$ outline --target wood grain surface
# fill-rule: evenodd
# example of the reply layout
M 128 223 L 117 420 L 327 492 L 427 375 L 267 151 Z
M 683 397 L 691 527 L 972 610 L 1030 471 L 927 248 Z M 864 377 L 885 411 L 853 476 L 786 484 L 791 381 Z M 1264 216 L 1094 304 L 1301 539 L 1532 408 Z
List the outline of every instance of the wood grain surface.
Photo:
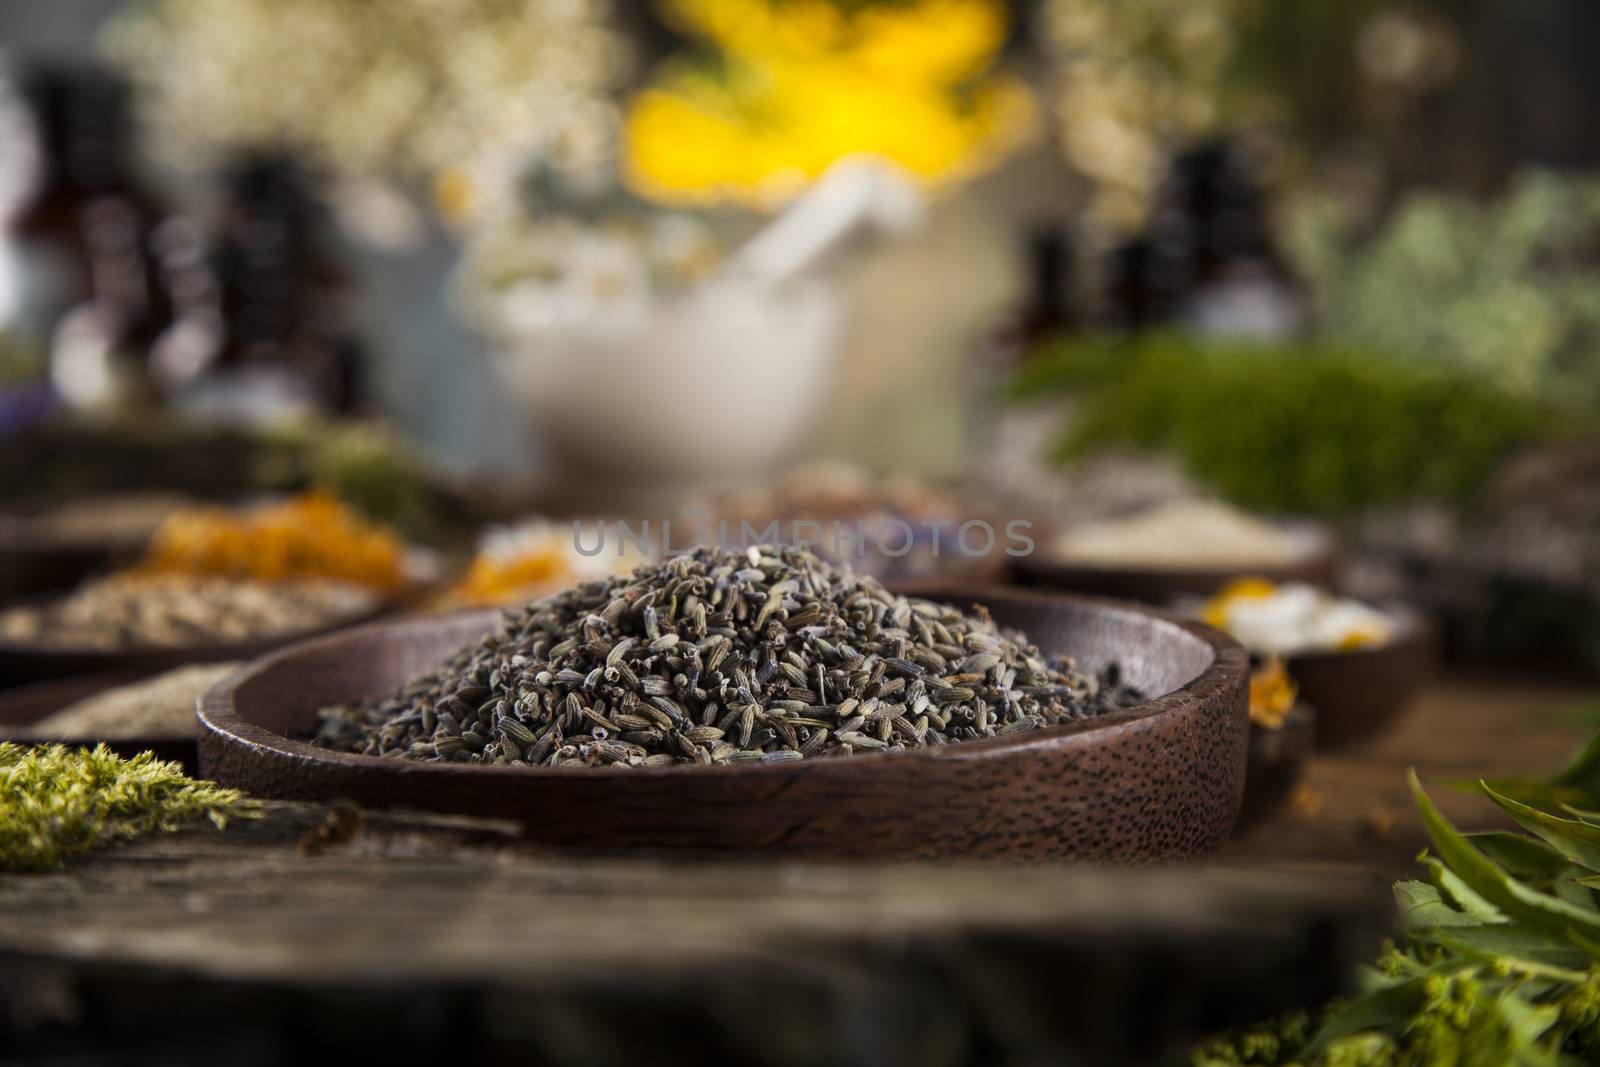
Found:
M 1473 792 L 1454 787 L 1487 776 L 1546 776 L 1565 764 L 1592 730 L 1600 727 L 1600 683 L 1548 682 L 1513 677 L 1452 675 L 1431 683 L 1391 731 L 1349 748 L 1315 755 L 1286 809 L 1227 844 L 1223 861 L 1256 866 L 1285 862 L 1334 862 L 1362 867 L 1384 877 L 1399 877 L 1417 869 L 1413 859 L 1427 841 L 1405 780 L 1406 769 L 1413 766 L 1444 814 L 1466 830 L 1511 825 L 1492 804 Z M 1596 715 L 1586 726 L 1585 708 Z
M 1113 872 L 1046 865 L 699 864 L 571 857 L 518 844 L 509 825 L 375 814 L 317 838 L 326 809 L 282 803 L 261 823 L 191 831 L 97 854 L 62 873 L 0 880 L 0 1056 L 73 1053 L 91 1062 L 281 1062 L 318 1050 L 405 1062 L 903 1064 L 1142 1062 L 1182 1047 L 1203 1033 L 1336 991 L 1354 962 L 1373 950 L 1388 908 L 1371 881 L 1328 871 Z
M 404 1063 L 507 1063 L 1084 1064 L 1152 1063 L 1203 1033 L 1328 995 L 1389 927 L 1388 882 L 1413 871 L 1423 838 L 1403 782 L 1414 764 L 1447 814 L 1466 828 L 1496 824 L 1491 806 L 1446 784 L 1484 774 L 1543 773 L 1562 762 L 1586 733 L 1569 709 L 1600 694 L 1584 687 L 1459 677 L 1435 683 L 1398 729 L 1364 747 L 1311 759 L 1298 803 L 1228 844 L 1218 867 L 1111 872 L 1063 865 L 694 863 L 579 856 L 530 847 L 509 824 L 281 803 L 260 823 L 194 829 L 94 854 L 53 875 L 0 877 L 0 1061 L 276 1064 L 318 1053 Z

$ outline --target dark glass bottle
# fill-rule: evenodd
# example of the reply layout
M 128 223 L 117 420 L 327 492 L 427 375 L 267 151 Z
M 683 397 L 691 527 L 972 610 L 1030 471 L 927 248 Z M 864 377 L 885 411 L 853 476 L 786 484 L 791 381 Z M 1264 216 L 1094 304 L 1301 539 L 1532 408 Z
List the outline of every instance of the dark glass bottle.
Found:
M 158 361 L 162 376 L 181 404 L 194 411 L 265 418 L 292 412 L 347 413 L 361 406 L 360 349 L 350 321 L 350 284 L 337 252 L 331 219 L 311 190 L 306 174 L 293 158 L 272 151 L 240 155 L 224 173 L 220 208 L 208 262 L 213 289 L 201 307 L 186 315 L 159 347 Z
M 1142 234 L 1119 249 L 1113 265 L 1110 292 L 1113 322 L 1131 331 L 1170 326 L 1213 335 L 1283 338 L 1301 330 L 1306 313 L 1301 288 L 1272 242 L 1263 188 L 1249 155 L 1235 143 L 1217 139 L 1196 146 L 1177 156 L 1157 196 L 1150 222 Z
M 1017 365 L 1042 341 L 1054 335 L 1070 332 L 1082 325 L 1081 308 L 1076 287 L 1076 247 L 1069 230 L 1061 223 L 1037 224 L 1026 234 L 1024 248 L 1027 283 L 1026 296 L 1017 309 L 1005 316 L 980 346 L 980 365 L 1003 372 Z
M 151 399 L 148 360 L 150 345 L 172 322 L 172 304 L 154 247 L 154 236 L 168 212 L 140 173 L 126 87 L 114 75 L 94 66 L 37 62 L 13 72 L 16 93 L 29 120 L 25 127 L 8 130 L 8 167 L 32 167 L 32 180 L 11 214 L 7 235 L 16 250 L 28 307 L 21 317 L 49 343 L 52 382 L 68 402 L 79 406 L 99 406 Z
M 1111 266 L 1109 286 L 1109 319 L 1114 326 L 1132 332 L 1169 326 L 1177 319 L 1185 300 L 1191 292 L 1194 258 L 1185 227 L 1154 226 L 1145 234 L 1128 241 L 1116 250 Z

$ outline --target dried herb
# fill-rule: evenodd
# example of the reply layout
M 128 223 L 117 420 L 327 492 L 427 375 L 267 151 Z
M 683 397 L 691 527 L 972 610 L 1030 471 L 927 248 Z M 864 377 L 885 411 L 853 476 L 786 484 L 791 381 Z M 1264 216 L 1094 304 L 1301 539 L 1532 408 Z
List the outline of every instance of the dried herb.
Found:
M 174 829 L 204 817 L 221 829 L 229 817 L 256 817 L 260 810 L 239 792 L 187 778 L 177 763 L 160 762 L 148 751 L 130 759 L 119 758 L 102 744 L 92 750 L 54 745 L 30 747 L 0 742 L 0 868 L 9 871 L 44 871 L 57 867 L 67 859 L 100 845 Z
M 1226 1067 L 1249 1064 L 1307 1067 L 1428 1067 L 1459 1064 L 1536 1066 L 1593 1062 L 1600 1049 L 1600 812 L 1589 810 L 1600 805 L 1600 734 L 1596 735 L 1570 766 L 1547 782 L 1507 784 L 1507 788 L 1550 803 L 1546 809 L 1516 800 L 1486 781 L 1478 787 L 1527 832 L 1461 833 L 1438 812 L 1412 773 L 1411 786 L 1436 854 L 1421 857 L 1427 879 L 1397 882 L 1395 889 L 1404 935 L 1404 946 L 1390 948 L 1367 976 L 1360 997 L 1328 1006 L 1315 1017 L 1302 1013 L 1212 1041 L 1191 1054 L 1193 1067 Z
M 896 596 L 877 583 L 799 549 L 767 547 L 746 552 L 707 548 L 638 569 L 632 576 L 588 582 L 511 615 L 501 629 L 376 705 L 326 709 L 317 740 L 332 747 L 397 758 L 535 766 L 771 762 L 864 751 L 893 750 L 1008 734 L 1069 722 L 1134 702 L 1138 697 L 1114 682 L 1077 672 L 1070 661 L 1048 662 L 1022 635 L 1000 629 L 985 613 Z

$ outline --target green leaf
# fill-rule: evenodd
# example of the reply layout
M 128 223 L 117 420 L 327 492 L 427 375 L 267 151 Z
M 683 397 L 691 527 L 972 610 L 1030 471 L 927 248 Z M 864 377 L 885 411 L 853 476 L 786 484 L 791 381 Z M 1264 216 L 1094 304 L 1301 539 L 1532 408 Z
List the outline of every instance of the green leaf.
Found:
M 1394 888 L 1401 927 L 1405 930 L 1463 926 L 1478 926 L 1484 923 L 1483 919 L 1460 910 L 1444 899 L 1439 889 L 1433 884 L 1415 880 L 1404 880 L 1396 883 Z
M 1585 789 L 1514 778 L 1491 778 L 1448 783 L 1452 788 L 1477 793 L 1485 783 L 1501 795 L 1544 810 L 1556 810 L 1594 806 L 1596 799 L 1595 794 Z
M 1491 903 L 1472 889 L 1468 884 L 1437 859 L 1424 855 L 1417 860 L 1428 870 L 1433 884 L 1446 902 L 1480 923 L 1501 923 L 1507 921 L 1504 915 Z
M 1557 899 L 1517 883 L 1503 870 L 1470 843 L 1435 807 L 1422 788 L 1415 771 L 1410 770 L 1408 779 L 1425 827 L 1440 856 L 1458 876 L 1480 895 L 1510 918 L 1544 932 L 1563 935 L 1570 926 L 1592 936 L 1600 936 L 1600 914 Z
M 1534 974 L 1564 982 L 1582 982 L 1586 977 L 1586 958 L 1566 936 L 1553 937 L 1531 930 L 1507 925 L 1491 925 L 1468 928 L 1443 928 L 1420 934 L 1422 939 L 1448 948 L 1463 955 L 1486 962 L 1506 964 L 1528 974 Z
M 1596 905 L 1595 895 L 1592 889 L 1579 884 L 1575 877 L 1562 877 L 1547 887 L 1552 894 L 1577 906 L 1600 912 Z M 1571 869 L 1575 874 L 1579 869 L 1575 867 Z
M 1313 1062 L 1332 1042 L 1366 1031 L 1399 1031 L 1424 1004 L 1426 976 L 1419 976 L 1384 986 L 1354 1000 L 1323 1024 L 1308 1049 L 1306 1059 Z
M 1501 830 L 1464 835 L 1438 811 L 1413 770 L 1407 777 L 1433 848 L 1419 858 L 1430 879 L 1398 881 L 1393 887 L 1407 941 L 1402 948 L 1389 947 L 1361 984 L 1363 994 L 1349 1003 L 1331 1005 L 1308 1046 L 1234 1044 L 1216 1063 L 1288 1063 L 1306 1067 L 1463 1063 L 1489 1067 L 1573 1067 L 1595 1051 L 1593 1015 L 1600 961 L 1600 826 L 1582 820 L 1585 813 L 1542 810 L 1484 782 L 1482 787 L 1492 800 L 1536 837 Z
M 1560 1008 L 1554 1005 L 1536 1005 L 1519 996 L 1511 989 L 1495 999 L 1495 1009 L 1507 1031 L 1510 1047 L 1515 1053 L 1514 1063 L 1522 1067 L 1553 1067 L 1561 1062 L 1558 1052 L 1544 1045 L 1541 1041 L 1560 1020 Z
M 1600 941 L 1590 937 L 1578 931 L 1570 929 L 1566 932 L 1568 940 L 1575 945 L 1594 962 L 1600 963 Z
M 1465 834 L 1469 841 L 1512 875 L 1520 879 L 1543 882 L 1552 880 L 1567 871 L 1571 865 L 1567 859 L 1554 849 L 1540 841 L 1522 834 L 1506 831 L 1480 831 Z
M 1600 732 L 1595 732 L 1564 769 L 1549 779 L 1550 785 L 1583 788 L 1592 798 L 1600 789 L 1600 756 Z
M 1527 830 L 1541 838 L 1565 857 L 1591 871 L 1600 872 L 1600 828 L 1578 820 L 1566 819 L 1545 812 L 1499 793 L 1483 782 L 1483 789 L 1492 801 Z

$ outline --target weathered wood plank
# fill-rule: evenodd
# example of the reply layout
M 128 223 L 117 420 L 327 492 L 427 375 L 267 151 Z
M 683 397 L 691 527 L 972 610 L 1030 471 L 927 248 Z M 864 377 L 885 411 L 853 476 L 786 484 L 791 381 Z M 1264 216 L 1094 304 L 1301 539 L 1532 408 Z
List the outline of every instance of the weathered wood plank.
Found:
M 324 823 L 327 808 L 277 804 L 261 823 L 188 831 L 93 855 L 57 874 L 0 878 L 0 1055 L 79 1057 L 73 1062 L 275 1062 L 315 1051 L 400 1061 L 704 1062 L 707 1058 L 783 1064 L 1033 1062 L 1106 1064 L 1146 1060 L 1214 1029 L 1328 995 L 1355 960 L 1369 957 L 1388 918 L 1387 881 L 1410 870 L 1423 839 L 1404 785 L 1404 767 L 1416 765 L 1449 815 L 1472 827 L 1491 824 L 1492 808 L 1442 783 L 1486 773 L 1541 773 L 1561 763 L 1584 731 L 1550 712 L 1590 695 L 1584 689 L 1449 681 L 1432 688 L 1407 723 L 1365 749 L 1314 759 L 1306 781 L 1321 810 L 1281 816 L 1229 846 L 1224 869 L 1114 872 L 1046 866 L 711 864 L 571 856 L 526 849 L 503 824 L 370 813 L 354 837 L 303 853 L 298 843 Z
M 718 1056 L 769 1063 L 958 1063 L 1048 1055 L 1051 1061 L 1126 1062 L 1166 1051 L 1210 1029 L 1332 992 L 1353 961 L 1369 952 L 1387 914 L 1376 884 L 1345 872 L 1113 872 L 1056 867 L 701 864 L 630 859 L 578 859 L 521 848 L 497 825 L 374 816 L 352 840 L 304 856 L 295 843 L 324 817 L 321 808 L 275 804 L 268 819 L 225 832 L 191 831 L 98 854 L 61 873 L 0 880 L 0 1003 L 15 1049 L 118 1048 L 142 1040 L 168 1063 L 228 1053 L 240 1033 L 280 1046 L 306 1025 L 322 1041 L 408 1059 L 419 1050 L 442 1052 L 463 1039 L 473 1056 L 605 1063 Z

